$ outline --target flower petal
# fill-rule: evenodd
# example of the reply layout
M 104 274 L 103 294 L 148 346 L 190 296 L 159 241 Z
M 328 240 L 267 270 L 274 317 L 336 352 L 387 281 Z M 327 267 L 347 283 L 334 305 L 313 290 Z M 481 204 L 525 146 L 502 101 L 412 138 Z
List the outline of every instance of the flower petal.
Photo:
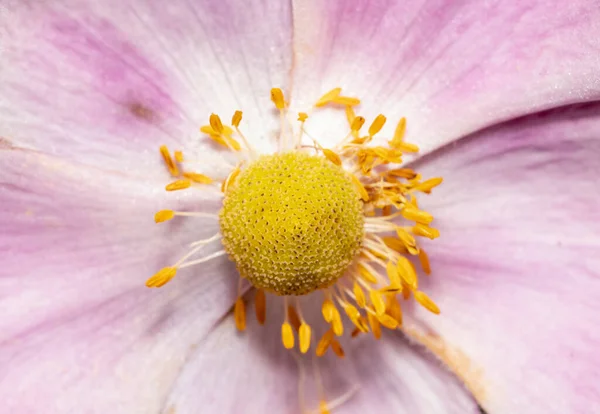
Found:
M 371 338 L 352 339 L 347 345 L 345 359 L 340 360 L 330 352 L 324 357 L 315 359 L 319 374 L 315 373 L 312 351 L 305 355 L 300 355 L 297 350 L 287 351 L 281 343 L 281 327 L 283 312 L 281 298 L 270 296 L 268 300 L 266 324 L 260 327 L 254 318 L 251 301 L 247 303 L 248 327 L 243 333 L 237 333 L 232 316 L 227 318 L 199 344 L 174 385 L 165 407 L 176 412 L 197 412 L 199 406 L 206 412 L 241 412 L 249 414 L 271 412 L 281 413 L 316 412 L 319 399 L 316 374 L 322 381 L 324 394 L 332 411 L 338 413 L 390 412 L 399 413 L 458 414 L 479 413 L 477 405 L 455 377 L 429 356 L 411 346 L 399 335 L 386 336 L 382 341 L 375 341 Z M 314 325 L 313 333 L 317 336 L 322 318 Z M 311 308 L 305 308 L 305 318 L 313 313 Z M 320 316 L 317 307 L 314 316 Z
M 291 19 L 287 4 L 281 3 L 253 6 L 234 0 L 215 2 L 171 1 L 168 6 L 152 0 L 116 1 L 69 1 L 61 2 L 15 2 L 0 13 L 0 25 L 3 31 L 2 57 L 3 69 L 0 73 L 0 135 L 21 147 L 27 147 L 96 166 L 142 171 L 156 159 L 149 156 L 161 143 L 195 151 L 194 155 L 210 161 L 215 145 L 197 130 L 207 123 L 211 112 L 219 113 L 227 124 L 236 109 L 245 111 L 242 128 L 257 146 L 268 143 L 269 122 L 273 119 L 269 91 L 272 86 L 286 87 L 291 60 Z M 254 24 L 259 18 L 262 25 Z
M 486 410 L 492 413 L 581 413 L 599 411 L 600 384 L 598 380 L 600 335 L 597 328 L 600 323 L 600 260 L 597 253 L 600 249 L 600 189 L 598 160 L 600 156 L 600 104 L 570 107 L 525 118 L 472 136 L 425 160 L 418 169 L 426 175 L 444 175 L 446 181 L 422 205 L 434 214 L 442 236 L 426 246 L 434 273 L 420 285 L 441 308 L 441 316 L 433 316 L 419 309 L 414 320 L 408 319 L 406 332 L 432 349 L 462 377 Z
M 471 132 L 507 119 L 560 105 L 600 98 L 597 56 L 600 52 L 600 10 L 594 0 L 579 0 L 565 4 L 559 0 L 527 2 L 511 1 L 462 1 L 434 0 L 377 2 L 360 0 L 301 0 L 294 4 L 294 23 L 295 73 L 293 97 L 300 106 L 311 105 L 323 92 L 340 85 L 345 93 L 361 97 L 363 105 L 356 110 L 370 121 L 381 111 L 394 123 L 387 131 L 391 133 L 400 116 L 408 119 L 407 137 L 428 151 Z M 332 139 L 330 131 L 339 131 L 328 121 L 307 123 L 307 130 L 324 141 Z
M 162 267 L 170 264 L 188 250 L 185 245 L 195 239 L 207 237 L 219 231 L 216 220 L 189 219 L 153 224 L 153 213 L 166 205 L 182 207 L 201 204 L 206 209 L 218 207 L 218 198 L 190 193 L 185 197 L 163 192 L 160 183 L 140 182 L 119 174 L 110 175 L 26 150 L 4 148 L 0 153 L 0 201 L 3 211 L 0 217 L 2 262 L 0 273 L 0 363 L 2 367 L 0 395 L 4 408 L 11 412 L 34 412 L 57 413 L 72 412 L 107 413 L 157 412 L 191 345 L 201 339 L 231 305 L 235 297 L 235 271 L 226 259 L 217 260 L 196 271 L 181 271 L 174 281 L 158 291 L 144 287 L 145 280 Z

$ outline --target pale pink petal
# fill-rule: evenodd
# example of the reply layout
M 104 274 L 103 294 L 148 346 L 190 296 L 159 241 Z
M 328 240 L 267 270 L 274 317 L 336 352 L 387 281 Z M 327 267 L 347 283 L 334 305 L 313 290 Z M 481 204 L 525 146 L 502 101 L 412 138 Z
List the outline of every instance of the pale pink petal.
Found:
M 439 305 L 442 315 L 434 316 L 416 308 L 416 320 L 409 320 L 406 332 L 429 346 L 462 377 L 489 413 L 590 413 L 600 411 L 600 334 L 597 328 L 600 323 L 600 216 L 598 207 L 600 203 L 600 106 L 595 104 L 588 107 L 569 107 L 515 121 L 470 137 L 425 159 L 417 169 L 427 176 L 442 175 L 446 181 L 420 204 L 434 215 L 442 237 L 425 245 L 433 270 L 431 277 L 422 278 L 422 287 Z
M 319 397 L 313 361 L 314 355 L 288 351 L 281 345 L 282 298 L 269 297 L 266 325 L 261 327 L 255 320 L 252 300 L 247 304 L 248 327 L 243 333 L 237 332 L 232 318 L 227 318 L 203 341 L 197 345 L 175 383 L 164 407 L 179 412 L 234 413 L 256 414 L 268 412 L 279 413 L 317 413 Z M 374 412 L 402 414 L 474 414 L 479 412 L 476 404 L 469 393 L 443 366 L 421 351 L 409 345 L 404 337 L 389 335 L 379 342 L 365 337 L 345 342 L 347 357 L 341 361 L 330 350 L 325 357 L 316 359 L 325 397 L 329 401 L 332 412 L 340 414 Z M 322 331 L 322 319 L 305 307 L 305 316 L 310 321 L 314 315 L 313 331 L 315 336 Z
M 0 153 L 0 203 L 3 209 L 0 219 L 0 249 L 2 260 L 0 271 L 0 398 L 3 411 L 19 413 L 114 413 L 157 412 L 191 346 L 202 339 L 228 309 L 235 297 L 236 271 L 224 257 L 203 267 L 183 270 L 168 286 L 155 290 L 144 287 L 145 280 L 162 267 L 171 264 L 186 252 L 188 243 L 215 234 L 219 228 L 216 219 L 178 219 L 158 225 L 153 222 L 153 212 L 166 207 L 197 208 L 217 212 L 219 199 L 201 190 L 180 195 L 165 192 L 160 182 L 134 180 L 123 174 L 110 174 L 26 150 L 4 148 Z
M 176 0 L 168 3 L 152 0 L 119 1 L 23 1 L 8 2 L 0 14 L 2 45 L 2 68 L 0 74 L 0 135 L 21 147 L 27 147 L 85 163 L 142 173 L 156 162 L 155 151 L 162 143 L 189 151 L 195 157 L 211 162 L 216 147 L 197 130 L 207 123 L 211 112 L 220 114 L 224 122 L 229 123 L 234 110 L 244 110 L 243 129 L 256 146 L 270 148 L 272 141 L 269 132 L 278 120 L 273 116 L 269 93 L 271 86 L 287 87 L 291 62 L 291 17 L 288 5 L 280 2 L 250 5 L 233 0 L 214 2 Z
M 295 64 L 293 97 L 300 107 L 309 106 L 323 93 L 338 85 L 348 94 L 362 98 L 363 104 L 356 110 L 371 119 L 380 112 L 388 116 L 390 134 L 401 116 L 407 116 L 409 138 L 427 151 L 481 128 L 507 119 L 560 105 L 600 98 L 600 80 L 598 69 L 600 50 L 600 11 L 595 0 L 579 0 L 566 3 L 559 0 L 540 0 L 523 2 L 518 0 L 470 1 L 426 0 L 413 1 L 329 0 L 300 0 L 294 4 L 294 36 Z M 307 130 L 327 144 L 341 138 L 331 122 L 314 122 L 307 122 Z

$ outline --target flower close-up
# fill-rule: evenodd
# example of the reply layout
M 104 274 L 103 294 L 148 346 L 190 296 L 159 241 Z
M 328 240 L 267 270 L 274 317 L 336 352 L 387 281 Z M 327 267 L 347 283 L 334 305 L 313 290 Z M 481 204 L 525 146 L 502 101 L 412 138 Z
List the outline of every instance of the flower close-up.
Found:
M 103 413 L 124 414 L 251 413 L 561 414 L 600 413 L 600 135 L 600 8 L 596 1 L 302 0 L 291 1 L 187 0 L 0 0 L 0 367 L 0 412 L 22 414 Z

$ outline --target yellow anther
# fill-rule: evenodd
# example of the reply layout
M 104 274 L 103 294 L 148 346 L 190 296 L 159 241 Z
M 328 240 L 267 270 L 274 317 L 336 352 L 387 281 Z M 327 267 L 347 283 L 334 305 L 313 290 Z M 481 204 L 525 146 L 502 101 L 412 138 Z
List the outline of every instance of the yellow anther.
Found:
M 375 119 L 370 126 L 368 132 L 370 136 L 372 136 L 376 134 L 381 130 L 384 125 L 386 121 L 386 117 L 384 115 L 380 114 Z
M 176 275 L 177 269 L 174 267 L 165 267 L 159 271 L 154 275 L 146 281 L 146 286 L 152 288 L 158 288 L 163 286 L 167 283 Z
M 284 97 L 282 90 L 279 88 L 272 88 L 271 91 L 271 99 L 272 101 L 275 105 L 277 109 L 281 110 L 285 108 L 285 104 Z
M 390 203 L 382 208 L 382 216 L 387 216 L 391 215 L 392 211 L 392 206 Z
M 366 298 L 364 292 L 360 286 L 356 281 L 353 286 L 353 292 L 355 296 L 355 300 L 357 304 L 360 308 L 365 308 L 366 304 Z
M 305 323 L 302 323 L 299 328 L 299 344 L 300 350 L 302 353 L 306 353 L 310 347 L 311 335 L 311 329 L 309 325 Z
M 356 117 L 354 110 L 352 106 L 346 106 L 345 111 L 347 119 L 349 125 L 352 125 L 353 122 Z
M 400 256 L 398 259 L 397 268 L 400 275 L 403 281 L 412 289 L 418 289 L 418 281 L 417 277 L 416 272 L 411 262 L 404 256 Z
M 419 151 L 419 147 L 417 145 L 409 143 L 403 142 L 398 145 L 397 149 L 403 152 L 412 153 L 416 153 Z
M 409 203 L 404 208 L 402 211 L 402 216 L 408 220 L 414 221 L 419 223 L 430 224 L 433 220 L 433 216 L 425 211 L 420 210 Z
M 172 210 L 161 210 L 156 213 L 154 218 L 156 223 L 159 223 L 167 221 L 172 219 L 175 215 L 174 211 Z
M 326 352 L 331 343 L 334 338 L 334 333 L 330 328 L 322 337 L 319 341 L 316 348 L 316 355 L 320 357 L 324 355 Z
M 436 229 L 423 224 L 417 223 L 417 225 L 412 228 L 413 233 L 433 240 L 434 239 L 440 236 L 440 232 Z
M 285 348 L 287 349 L 291 349 L 294 347 L 294 343 L 295 341 L 293 332 L 292 327 L 289 322 L 284 322 L 282 325 L 281 334 L 282 338 L 282 342 Z
M 180 179 L 182 180 L 177 180 L 169 184 L 165 187 L 166 191 L 175 191 L 189 188 L 191 185 L 191 181 L 187 179 Z
M 344 329 L 341 317 L 337 309 L 335 309 L 335 313 L 332 320 L 331 324 L 334 334 L 339 337 L 343 335 Z
M 242 111 L 236 110 L 232 118 L 231 124 L 236 128 L 238 128 L 240 123 L 242 119 L 242 115 L 243 115 Z
M 392 140 L 388 141 L 388 144 L 393 148 L 399 148 L 399 147 L 403 142 L 406 129 L 406 120 L 403 116 L 403 118 L 401 118 L 396 127 L 393 138 Z
M 339 96 L 332 99 L 331 102 L 342 105 L 349 106 L 356 106 L 360 104 L 360 99 L 352 97 L 340 96 Z
M 395 296 L 391 297 L 389 297 L 388 302 L 388 307 L 387 312 L 390 316 L 396 320 L 399 326 L 403 325 L 402 324 L 402 312 L 400 304 Z
M 319 403 L 319 414 L 331 414 L 328 408 L 326 401 L 321 400 Z
M 396 329 L 398 326 L 398 321 L 389 315 L 385 314 L 381 315 L 378 315 L 377 318 L 380 323 L 385 327 L 392 330 Z
M 419 260 L 422 268 L 425 274 L 431 274 L 431 269 L 428 257 L 424 249 L 420 249 L 419 254 Z
M 417 245 L 415 238 L 404 229 L 400 227 L 396 228 L 396 233 L 398 237 L 403 244 L 406 249 L 410 254 L 414 255 L 418 254 L 418 250 Z
M 363 185 L 358 178 L 358 177 L 353 174 L 351 175 L 352 179 L 352 180 L 356 187 L 359 192 L 361 199 L 365 202 L 369 201 L 369 197 L 368 193 Z
M 177 177 L 179 175 L 179 171 L 176 164 L 174 162 L 170 155 L 170 153 L 168 149 L 165 145 L 161 145 L 159 149 L 165 163 L 170 173 L 173 177 Z
M 335 306 L 331 300 L 327 299 L 323 301 L 322 306 L 322 312 L 324 319 L 327 323 L 331 323 L 333 319 L 334 311 L 335 310 L 336 310 Z
M 322 151 L 325 157 L 334 164 L 338 166 L 342 166 L 342 162 L 340 158 L 334 151 L 327 149 L 322 149 Z
M 380 339 L 381 337 L 381 329 L 379 321 L 375 315 L 374 315 L 369 312 L 367 312 L 367 317 L 370 327 L 371 327 L 371 331 L 376 339 Z
M 349 318 L 355 325 L 357 327 L 363 332 L 365 332 L 365 333 L 369 331 L 368 327 L 365 323 L 361 317 L 360 312 L 354 306 L 350 304 L 345 304 L 344 309 L 346 313 Z
M 229 148 L 229 146 L 224 136 L 219 135 L 219 134 L 218 134 L 213 133 L 209 134 L 209 137 L 216 143 L 227 148 Z
M 361 129 L 365 122 L 365 118 L 361 116 L 356 116 L 358 117 L 355 117 L 351 124 L 351 127 L 350 127 L 353 132 L 357 132 Z
M 184 161 L 184 157 L 182 151 L 177 150 L 177 151 L 174 152 L 174 157 L 177 162 L 180 163 Z
M 304 112 L 299 112 L 298 115 L 298 121 L 303 122 L 305 122 L 309 115 Z
M 205 175 L 197 173 L 191 172 L 185 172 L 184 171 L 183 176 L 189 179 L 194 182 L 202 184 L 209 184 L 213 182 L 213 180 L 209 177 Z
M 409 168 L 398 168 L 400 169 L 395 169 L 387 171 L 387 175 L 391 176 L 404 178 L 409 179 L 413 179 L 417 176 L 416 172 Z
M 351 333 L 351 337 L 354 338 L 358 336 L 362 331 L 358 328 L 354 328 L 354 329 Z
M 388 261 L 386 265 L 386 271 L 388 278 L 390 282 L 390 286 L 394 288 L 398 288 L 401 287 L 401 280 L 397 267 L 390 261 Z
M 226 180 L 222 182 L 221 190 L 224 194 L 225 193 L 231 184 L 232 185 L 235 181 L 236 177 L 238 176 L 241 171 L 237 166 L 229 175 Z
M 299 329 L 301 325 L 301 320 L 294 306 L 290 305 L 289 305 L 287 310 L 288 314 L 288 318 L 290 323 L 294 329 L 295 331 L 299 331 Z
M 377 278 L 362 264 L 360 262 L 357 266 L 357 269 L 361 277 L 366 281 L 373 284 L 378 282 Z
M 438 306 L 424 293 L 420 291 L 415 291 L 414 294 L 415 300 L 425 308 L 431 312 L 435 314 L 440 314 L 440 310 Z
M 240 331 L 244 331 L 246 327 L 246 317 L 245 304 L 242 298 L 239 296 L 235 303 L 234 310 L 234 316 L 236 328 Z
M 261 289 L 257 289 L 255 297 L 255 313 L 257 321 L 260 325 L 264 325 L 266 318 L 266 297 L 265 292 Z
M 380 316 L 384 314 L 386 309 L 384 299 L 383 301 L 383 296 L 381 292 L 377 290 L 371 290 L 369 293 L 370 300 L 373 305 L 378 316 Z
M 316 107 L 321 107 L 326 105 L 332 101 L 334 99 L 338 97 L 341 92 L 341 88 L 338 87 L 331 90 L 323 95 L 315 104 Z
M 333 339 L 331 343 L 331 347 L 333 351 L 339 358 L 343 358 L 345 357 L 345 353 L 341 345 L 337 340 Z
M 219 116 L 214 113 L 210 115 L 209 120 L 210 125 L 213 130 L 220 134 L 222 134 L 224 131 L 223 125 L 221 121 Z
M 432 189 L 439 185 L 443 182 L 443 178 L 439 177 L 435 178 L 433 178 L 425 181 L 417 185 L 413 188 L 413 190 L 420 191 L 425 193 L 429 193 Z

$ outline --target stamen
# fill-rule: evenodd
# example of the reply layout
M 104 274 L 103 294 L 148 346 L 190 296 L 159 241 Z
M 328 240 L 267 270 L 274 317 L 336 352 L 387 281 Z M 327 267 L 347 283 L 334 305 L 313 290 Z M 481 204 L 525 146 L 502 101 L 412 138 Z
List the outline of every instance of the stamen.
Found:
M 289 305 L 288 307 L 287 305 L 288 317 L 289 321 L 295 331 L 299 331 L 299 329 L 301 325 L 301 320 L 293 305 Z
M 381 329 L 380 324 L 376 316 L 369 312 L 367 312 L 367 316 L 370 327 L 374 337 L 377 339 L 381 339 Z
M 392 261 L 388 261 L 386 267 L 386 273 L 388 276 L 390 283 L 390 287 L 396 288 L 400 288 L 401 286 L 401 279 L 397 268 L 393 263 Z
M 416 272 L 411 262 L 404 256 L 400 256 L 398 259 L 397 268 L 400 275 L 403 281 L 411 288 L 415 290 L 418 288 L 418 281 L 417 277 Z
M 179 265 L 178 267 L 180 268 L 184 268 L 192 266 L 199 264 L 204 263 L 213 259 L 221 256 L 226 254 L 225 250 L 221 250 L 208 256 L 204 258 L 193 261 Z
M 242 115 L 243 115 L 242 111 L 236 110 L 232 118 L 231 124 L 236 128 L 238 128 L 240 123 L 242 119 Z
M 177 269 L 176 267 L 165 267 L 159 271 L 154 275 L 146 281 L 146 286 L 152 288 L 158 288 L 163 286 L 167 283 L 176 275 Z
M 394 136 L 392 140 L 388 141 L 388 144 L 393 148 L 398 148 L 402 145 L 406 129 L 406 120 L 403 116 L 398 123 L 394 133 Z
M 309 325 L 304 322 L 300 325 L 299 332 L 299 344 L 301 353 L 306 353 L 310 347 L 311 333 L 311 329 Z
M 272 101 L 275 105 L 277 109 L 282 110 L 285 108 L 285 104 L 284 97 L 282 90 L 279 88 L 272 88 L 271 91 L 271 99 Z
M 419 252 L 419 260 L 424 272 L 428 275 L 431 274 L 431 269 L 428 257 L 424 249 L 421 248 Z
M 386 117 L 384 115 L 380 114 L 375 119 L 370 126 L 368 132 L 371 137 L 378 133 L 382 128 L 384 125 L 386 121 Z
M 360 104 L 360 99 L 352 97 L 343 96 L 339 96 L 332 99 L 331 98 L 331 102 L 334 103 L 347 106 L 356 106 Z
M 260 325 L 264 325 L 266 318 L 266 297 L 265 292 L 261 289 L 257 289 L 255 296 L 255 312 L 257 320 Z
M 224 132 L 223 124 L 222 123 L 219 116 L 214 113 L 210 115 L 209 120 L 210 125 L 214 131 L 215 131 L 220 134 L 223 134 Z
M 309 115 L 303 112 L 299 112 L 298 115 L 298 121 L 303 122 L 301 123 L 305 122 Z
M 363 279 L 370 283 L 374 284 L 378 282 L 377 278 L 365 267 L 366 265 L 362 263 L 358 263 L 357 268 L 360 275 Z
M 159 223 L 167 221 L 172 219 L 175 215 L 174 211 L 170 210 L 162 210 L 156 213 L 154 218 L 156 223 Z
M 182 180 L 177 180 L 169 184 L 165 187 L 166 191 L 176 191 L 186 189 L 190 187 L 191 185 L 191 181 L 187 179 L 180 179 Z
M 226 194 L 228 188 L 235 180 L 241 171 L 239 167 L 236 167 L 229 175 L 223 183 L 222 182 L 221 191 Z
M 162 145 L 159 149 L 165 163 L 166 164 L 169 171 L 172 176 L 175 177 L 179 176 L 179 171 L 176 164 L 174 162 L 170 155 L 170 153 L 167 147 L 168 146 Z
M 365 122 L 365 118 L 361 116 L 357 116 L 359 117 L 355 117 L 351 124 L 350 129 L 351 127 L 351 131 L 358 133 L 360 129 L 361 129 Z
M 417 225 L 412 228 L 412 232 L 417 235 L 421 236 L 426 237 L 433 240 L 434 239 L 440 236 L 440 234 L 438 230 L 434 228 L 429 227 L 429 226 L 418 223 L 417 224 Z
M 401 326 L 403 321 L 402 312 L 400 304 L 395 296 L 388 298 L 388 309 L 387 311 L 392 318 L 397 321 L 398 325 Z
M 361 199 L 365 202 L 369 201 L 369 197 L 368 193 L 365 188 L 356 175 L 352 174 L 351 173 L 351 177 L 353 182 L 357 188 L 361 197 Z
M 338 97 L 341 92 L 341 88 L 338 87 L 331 90 L 325 94 L 315 103 L 315 107 L 321 107 L 326 105 L 331 102 L 332 102 L 332 100 Z
M 234 316 L 236 328 L 240 331 L 244 331 L 246 328 L 246 319 L 245 304 L 242 298 L 239 296 L 235 303 L 234 312 Z
M 420 291 L 415 291 L 414 294 L 415 300 L 425 308 L 431 312 L 435 314 L 440 314 L 440 310 L 438 306 L 424 293 Z
M 379 322 L 384 326 L 389 329 L 393 330 L 397 328 L 398 326 L 398 322 L 393 318 L 390 315 L 384 314 L 382 315 L 377 316 Z
M 330 328 L 322 337 L 318 343 L 316 349 L 316 355 L 320 357 L 324 355 L 334 338 L 334 333 Z
M 182 151 L 176 150 L 178 151 L 174 151 L 174 156 L 175 160 L 179 163 L 182 163 L 184 161 L 184 157 Z
M 336 153 L 331 150 L 327 149 L 322 149 L 322 151 L 326 158 L 334 164 L 338 166 L 342 166 L 342 162 L 340 158 Z
M 294 347 L 294 343 L 295 341 L 293 332 L 292 327 L 289 322 L 284 322 L 282 325 L 281 335 L 282 337 L 282 342 L 285 348 L 287 349 L 291 349 Z
M 443 182 L 443 178 L 439 177 L 435 178 L 429 179 L 419 184 L 412 188 L 412 191 L 420 191 L 426 193 L 430 193 L 432 189 L 439 185 Z
M 365 308 L 366 304 L 366 298 L 364 292 L 360 286 L 356 281 L 353 286 L 353 292 L 355 296 L 355 300 L 357 304 L 360 308 Z
M 194 182 L 201 184 L 210 184 L 214 181 L 211 178 L 203 174 L 196 173 L 192 172 L 185 172 L 184 171 L 183 176 Z
M 433 220 L 433 216 L 426 212 L 420 210 L 416 208 L 410 204 L 406 204 L 402 212 L 402 216 L 408 220 L 414 221 L 419 223 L 430 224 Z
M 337 340 L 333 339 L 331 343 L 331 347 L 334 353 L 340 358 L 344 358 L 345 356 L 345 354 L 343 348 L 342 348 L 340 343 Z
M 385 302 L 384 304 L 382 293 L 377 290 L 371 290 L 369 293 L 370 300 L 374 307 L 376 312 L 377 316 L 382 316 L 385 312 Z
M 346 118 L 347 116 L 348 125 L 350 125 L 351 126 L 356 117 L 354 110 L 352 106 L 346 106 L 345 108 Z

